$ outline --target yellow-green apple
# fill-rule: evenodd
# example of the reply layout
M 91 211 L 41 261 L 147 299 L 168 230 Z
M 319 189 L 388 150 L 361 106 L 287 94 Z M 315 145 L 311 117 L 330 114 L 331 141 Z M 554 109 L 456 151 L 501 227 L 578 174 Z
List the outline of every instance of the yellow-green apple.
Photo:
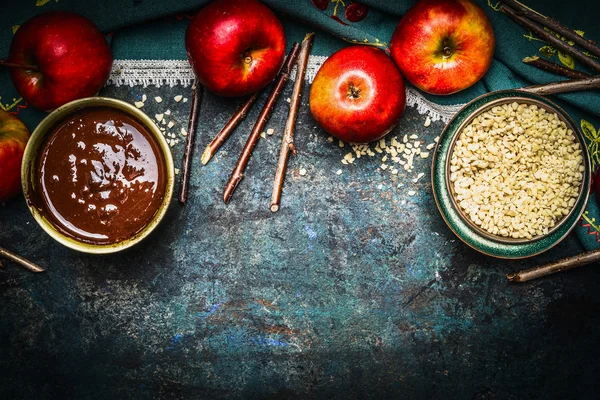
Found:
M 29 132 L 25 125 L 15 116 L 10 114 L 4 110 L 0 110 L 0 203 L 2 203 L 18 194 L 21 190 L 21 164 L 24 151 L 29 136 Z
M 452 94 L 471 86 L 484 76 L 491 63 L 495 45 L 495 38 L 491 24 L 484 11 L 469 0 L 418 0 L 401 19 L 393 34 L 390 44 L 391 54 L 406 79 L 418 88 L 428 93 L 442 95 Z
M 20 26 L 13 38 L 10 48 L 8 62 L 22 66 L 11 68 L 11 78 L 17 90 L 25 100 L 35 107 L 42 110 L 51 110 L 73 100 L 94 95 L 103 87 L 109 77 L 113 59 L 108 43 L 95 25 L 88 19 L 72 12 L 52 11 L 35 16 Z
M 208 89 L 218 95 L 230 97 L 242 96 L 253 93 L 265 87 L 275 78 L 283 62 L 285 51 L 285 37 L 281 22 L 269 8 L 255 0 L 217 0 L 208 4 L 195 15 L 187 29 L 185 39 L 188 58 L 199 81 Z
M 406 103 L 404 83 L 400 72 L 394 63 L 383 51 L 373 47 L 363 45 L 347 47 L 335 53 L 327 59 L 317 73 L 311 88 L 309 101 L 311 113 L 320 126 L 331 135 L 348 142 L 367 143 L 381 138 L 393 128 L 404 112 Z

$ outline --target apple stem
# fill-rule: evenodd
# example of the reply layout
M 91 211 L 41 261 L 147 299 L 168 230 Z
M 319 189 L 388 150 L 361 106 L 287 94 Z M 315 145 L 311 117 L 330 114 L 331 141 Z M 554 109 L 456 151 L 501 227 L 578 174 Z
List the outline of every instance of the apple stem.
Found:
M 39 71 L 39 68 L 37 66 L 14 63 L 13 63 L 6 60 L 0 60 L 0 67 L 20 68 L 21 69 L 36 71 Z
M 360 93 L 361 93 L 360 89 L 355 86 L 352 83 L 349 87 L 348 93 L 348 97 L 352 99 L 356 99 L 360 98 Z

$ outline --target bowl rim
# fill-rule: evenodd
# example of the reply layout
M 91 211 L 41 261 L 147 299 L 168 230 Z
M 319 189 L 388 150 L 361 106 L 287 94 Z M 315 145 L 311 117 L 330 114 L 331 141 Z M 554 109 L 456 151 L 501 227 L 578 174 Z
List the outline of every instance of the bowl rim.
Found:
M 173 159 L 170 148 L 160 130 L 148 115 L 127 102 L 109 97 L 94 96 L 75 100 L 63 105 L 46 115 L 33 131 L 26 145 L 21 166 L 21 176 L 23 193 L 28 207 L 35 220 L 48 235 L 61 244 L 71 249 L 85 253 L 94 254 L 110 254 L 130 248 L 145 239 L 159 224 L 164 218 L 173 197 L 175 173 Z M 40 146 L 44 144 L 47 135 L 55 125 L 75 111 L 93 107 L 108 107 L 122 111 L 133 117 L 145 126 L 156 143 L 164 159 L 166 172 L 165 191 L 162 201 L 154 215 L 147 224 L 132 236 L 118 242 L 109 244 L 96 244 L 79 241 L 60 232 L 32 203 L 30 193 L 35 190 L 35 164 Z
M 546 97 L 515 89 L 509 89 L 485 93 L 466 104 L 451 118 L 442 131 L 432 157 L 431 180 L 434 199 L 442 218 L 451 231 L 462 241 L 470 247 L 481 253 L 497 258 L 512 259 L 520 259 L 534 256 L 550 249 L 562 241 L 574 228 L 584 212 L 589 198 L 589 191 L 591 183 L 591 164 L 586 142 L 581 132 L 568 113 L 555 103 Z M 562 118 L 570 123 L 575 135 L 582 144 L 582 151 L 584 170 L 584 177 L 581 187 L 581 191 L 569 215 L 563 217 L 563 223 L 559 228 L 546 235 L 538 235 L 540 240 L 528 239 L 522 242 L 503 242 L 496 240 L 497 236 L 488 237 L 480 234 L 479 230 L 472 229 L 472 225 L 457 210 L 452 202 L 453 196 L 446 184 L 446 160 L 450 154 L 448 142 L 448 137 L 453 130 L 453 135 L 458 135 L 461 131 L 457 129 L 462 119 L 467 119 L 473 114 L 481 112 L 481 104 L 485 109 L 497 96 L 503 99 L 502 103 L 510 102 L 514 98 L 537 99 L 554 107 Z

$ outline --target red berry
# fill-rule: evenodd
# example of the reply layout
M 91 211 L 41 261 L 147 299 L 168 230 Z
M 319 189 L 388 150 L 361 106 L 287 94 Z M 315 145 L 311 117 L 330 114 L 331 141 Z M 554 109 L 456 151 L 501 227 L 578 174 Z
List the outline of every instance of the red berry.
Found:
M 321 10 L 326 10 L 328 6 L 329 2 L 329 0 L 312 0 L 313 5 L 317 8 Z
M 358 3 L 351 3 L 346 9 L 345 16 L 348 21 L 354 22 L 358 22 L 362 20 L 367 16 L 368 12 L 368 7 L 362 4 Z

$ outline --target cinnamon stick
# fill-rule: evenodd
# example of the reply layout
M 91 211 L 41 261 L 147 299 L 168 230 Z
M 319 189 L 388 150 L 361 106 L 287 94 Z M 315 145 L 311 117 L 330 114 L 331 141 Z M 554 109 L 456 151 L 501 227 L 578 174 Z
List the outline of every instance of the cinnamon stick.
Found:
M 239 124 L 240 122 L 244 120 L 258 97 L 260 92 L 257 92 L 249 98 L 243 106 L 239 109 L 236 112 L 232 117 L 206 148 L 202 156 L 201 161 L 203 165 L 206 165 Z
M 14 262 L 23 267 L 33 272 L 39 273 L 45 271 L 45 269 L 34 263 L 22 257 L 17 254 L 0 247 L 0 256 Z
M 505 275 L 510 282 L 524 282 L 552 274 L 588 264 L 593 262 L 600 261 L 600 249 L 592 251 L 558 260 L 544 265 L 520 271 L 519 272 Z
M 18 68 L 23 69 L 34 71 L 39 71 L 39 67 L 33 65 L 29 65 L 21 64 L 10 62 L 7 60 L 0 60 L 0 67 Z
M 568 39 L 586 50 L 595 56 L 600 57 L 600 47 L 598 47 L 594 41 L 587 39 L 583 37 L 573 30 L 567 27 L 556 20 L 550 17 L 545 16 L 534 10 L 515 0 L 502 0 L 502 2 L 514 9 L 518 14 L 537 22 Z
M 571 92 L 600 89 L 600 76 L 596 76 L 588 79 L 582 79 L 568 80 L 546 84 L 531 86 L 519 89 L 527 92 L 542 95 L 548 95 Z
M 290 152 L 296 155 L 296 148 L 294 144 L 294 138 L 295 124 L 300 103 L 305 75 L 312 46 L 314 39 L 314 33 L 307 34 L 302 42 L 298 58 L 296 80 L 293 89 L 288 116 L 285 127 L 274 183 L 271 200 L 270 210 L 276 213 L 279 209 L 282 190 Z
M 295 42 L 285 61 L 273 88 L 258 118 L 236 165 L 228 181 L 224 190 L 224 202 L 228 203 L 232 195 L 242 178 L 254 148 L 260 136 L 260 133 L 267 122 L 278 98 L 283 90 L 299 51 L 299 44 Z
M 582 53 L 581 51 L 571 46 L 567 43 L 556 37 L 556 36 L 540 27 L 526 18 L 518 14 L 511 8 L 505 4 L 502 4 L 499 9 L 516 22 L 538 36 L 549 44 L 562 51 L 571 55 L 582 63 L 595 70 L 600 72 L 600 63 Z
M 180 183 L 179 198 L 179 203 L 184 204 L 187 202 L 188 190 L 190 176 L 190 172 L 196 129 L 197 122 L 200 104 L 201 94 L 202 88 L 199 83 L 195 82 L 192 87 L 192 98 L 189 122 L 188 125 L 188 134 L 183 158 L 182 171 L 182 175 Z
M 523 63 L 530 65 L 542 70 L 552 73 L 576 79 L 582 79 L 591 78 L 592 76 L 583 72 L 571 69 L 551 62 L 544 59 L 542 59 L 537 56 L 530 56 L 532 57 L 527 57 L 522 60 Z

